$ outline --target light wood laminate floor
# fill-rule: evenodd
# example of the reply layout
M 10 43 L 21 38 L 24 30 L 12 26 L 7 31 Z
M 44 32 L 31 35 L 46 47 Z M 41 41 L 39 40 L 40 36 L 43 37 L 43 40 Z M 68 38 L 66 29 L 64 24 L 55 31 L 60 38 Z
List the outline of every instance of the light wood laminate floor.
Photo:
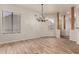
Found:
M 68 54 L 75 53 L 79 53 L 79 45 L 78 45 L 74 42 L 67 39 L 61 39 L 63 38 L 59 39 L 58 39 L 50 37 L 45 37 L 41 38 L 33 39 L 21 41 L 10 43 L 1 44 L 0 47 L 0 53 L 3 54 L 1 53 L 5 54 L 9 53 L 7 54 L 55 54 L 53 53 L 57 54 L 59 54 L 62 53 L 60 54 L 66 53 L 70 53 Z

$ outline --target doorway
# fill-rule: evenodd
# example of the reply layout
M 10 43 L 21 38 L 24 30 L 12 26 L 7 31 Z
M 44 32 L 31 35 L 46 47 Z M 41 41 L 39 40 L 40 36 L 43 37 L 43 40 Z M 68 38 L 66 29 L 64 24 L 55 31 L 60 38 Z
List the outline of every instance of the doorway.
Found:
M 63 38 L 69 39 L 70 35 L 70 19 L 69 15 L 66 15 L 65 20 L 65 30 L 64 27 L 64 20 L 62 16 L 62 25 L 60 31 L 60 37 Z

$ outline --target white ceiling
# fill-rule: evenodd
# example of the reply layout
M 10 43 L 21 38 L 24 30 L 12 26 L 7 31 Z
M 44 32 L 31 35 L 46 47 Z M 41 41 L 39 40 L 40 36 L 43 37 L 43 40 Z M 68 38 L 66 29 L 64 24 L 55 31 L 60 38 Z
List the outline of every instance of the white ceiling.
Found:
M 65 12 L 71 8 L 69 7 L 75 6 L 73 7 L 78 7 L 79 5 L 67 4 L 44 4 L 44 13 L 49 14 L 53 14 L 59 12 Z M 32 10 L 40 13 L 41 11 L 41 4 L 19 4 L 19 6 L 21 6 L 25 8 L 28 8 Z

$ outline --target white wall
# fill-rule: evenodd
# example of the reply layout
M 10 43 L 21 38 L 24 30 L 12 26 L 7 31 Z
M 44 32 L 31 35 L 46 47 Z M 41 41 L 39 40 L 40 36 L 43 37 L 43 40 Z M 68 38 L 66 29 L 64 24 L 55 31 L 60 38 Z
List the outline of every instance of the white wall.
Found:
M 34 16 L 35 14 L 39 14 L 35 12 L 28 9 L 26 9 L 22 7 L 14 5 L 0 5 L 0 39 L 0 43 L 10 42 L 14 41 L 23 40 L 35 38 L 46 36 L 55 36 L 55 30 L 51 30 L 51 32 L 48 28 L 48 22 L 45 23 L 41 23 L 37 21 L 36 20 Z M 1 16 L 2 16 L 1 12 L 4 11 L 10 11 L 15 12 L 21 14 L 21 33 L 13 34 L 3 34 L 1 33 L 2 31 L 1 32 L 2 28 L 1 29 L 2 25 L 2 17 Z
M 77 9 L 76 10 L 76 22 L 75 31 L 75 35 L 74 33 L 75 40 L 77 43 L 78 45 L 79 43 L 79 8 Z

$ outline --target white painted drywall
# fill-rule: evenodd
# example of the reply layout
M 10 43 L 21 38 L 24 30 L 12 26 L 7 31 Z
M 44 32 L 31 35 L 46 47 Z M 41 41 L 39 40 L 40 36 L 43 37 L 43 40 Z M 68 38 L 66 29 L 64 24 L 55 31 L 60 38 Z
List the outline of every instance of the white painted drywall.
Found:
M 76 30 L 74 34 L 75 40 L 77 43 L 78 45 L 79 43 L 79 8 L 77 9 L 76 10 L 76 25 L 75 30 Z
M 0 43 L 13 42 L 11 41 L 25 40 L 35 38 L 46 36 L 55 36 L 55 29 L 53 30 L 49 30 L 48 26 L 48 22 L 42 23 L 37 21 L 34 16 L 35 14 L 39 14 L 31 10 L 27 9 L 24 8 L 19 6 L 13 5 L 0 5 L 0 39 Z M 1 33 L 2 31 L 2 27 L 1 29 L 2 25 L 2 13 L 1 15 L 2 11 L 10 11 L 21 14 L 21 33 L 11 34 L 3 34 Z

